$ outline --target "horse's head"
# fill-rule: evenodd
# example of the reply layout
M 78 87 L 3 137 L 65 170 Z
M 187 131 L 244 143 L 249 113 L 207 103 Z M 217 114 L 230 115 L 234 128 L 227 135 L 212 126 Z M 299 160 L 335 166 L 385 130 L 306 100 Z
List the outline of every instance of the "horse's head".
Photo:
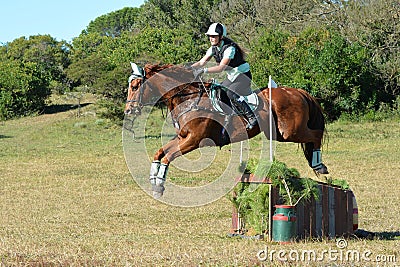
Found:
M 146 78 L 146 74 L 144 69 L 138 66 L 134 63 L 131 63 L 132 71 L 132 73 L 128 80 L 128 92 L 125 109 L 124 112 L 126 115 L 134 114 L 139 116 L 141 112 L 140 112 L 142 104 L 141 102 L 142 95 L 141 91 L 142 91 L 141 87 L 144 82 Z
M 157 74 L 166 69 L 170 69 L 174 65 L 156 65 L 146 64 L 144 68 L 140 67 L 134 63 L 131 63 L 132 70 L 132 74 L 129 78 L 128 85 L 128 94 L 124 111 L 126 115 L 132 114 L 139 115 L 141 114 L 141 110 L 144 105 L 154 104 L 160 99 L 164 92 L 160 92 L 162 86 L 158 86 L 166 81 L 164 80 L 171 75 L 161 75 L 157 76 L 157 79 L 149 79 L 156 74 Z

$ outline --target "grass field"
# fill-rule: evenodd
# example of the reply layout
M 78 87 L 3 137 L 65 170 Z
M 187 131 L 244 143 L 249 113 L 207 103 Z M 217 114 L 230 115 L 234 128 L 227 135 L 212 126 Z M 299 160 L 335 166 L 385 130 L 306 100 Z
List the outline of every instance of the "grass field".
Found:
M 230 228 L 232 205 L 226 197 L 211 204 L 195 208 L 172 207 L 154 200 L 141 190 L 133 180 L 125 162 L 121 137 L 121 128 L 93 116 L 93 104 L 84 107 L 82 116 L 76 118 L 76 109 L 67 111 L 8 121 L 0 123 L 0 201 L 1 205 L 0 228 L 0 265 L 5 266 L 234 266 L 323 266 L 321 261 L 283 261 L 278 259 L 261 261 L 257 254 L 262 250 L 284 250 L 288 251 L 313 250 L 317 252 L 337 249 L 335 240 L 308 240 L 288 245 L 278 245 L 263 241 L 226 237 Z M 328 136 L 323 151 L 323 159 L 330 171 L 329 177 L 347 180 L 356 196 L 359 209 L 359 227 L 376 234 L 374 239 L 349 238 L 347 249 L 363 252 L 370 251 L 368 259 L 330 261 L 328 257 L 324 258 L 325 265 L 334 263 L 345 266 L 400 266 L 400 160 L 400 121 L 365 123 L 338 122 L 328 125 Z M 299 170 L 301 175 L 316 178 L 307 165 L 297 144 L 281 144 L 277 145 L 276 158 Z

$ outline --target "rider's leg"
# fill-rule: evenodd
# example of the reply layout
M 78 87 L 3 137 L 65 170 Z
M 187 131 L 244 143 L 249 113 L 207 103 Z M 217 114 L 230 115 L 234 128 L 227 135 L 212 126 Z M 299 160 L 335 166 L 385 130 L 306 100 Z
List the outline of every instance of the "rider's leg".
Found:
M 231 98 L 232 103 L 236 109 L 247 117 L 248 123 L 246 126 L 246 129 L 250 130 L 251 129 L 255 126 L 257 125 L 257 118 L 258 116 L 253 112 L 248 104 L 243 98 L 236 95 L 238 97 L 235 97 Z
M 257 116 L 251 109 L 247 103 L 242 96 L 251 95 L 252 91 L 250 87 L 251 83 L 251 76 L 250 72 L 245 74 L 240 74 L 233 82 L 226 80 L 221 84 L 228 88 L 227 94 L 233 105 L 242 113 L 248 118 L 248 123 L 245 127 L 249 130 L 253 128 L 253 127 L 257 125 Z

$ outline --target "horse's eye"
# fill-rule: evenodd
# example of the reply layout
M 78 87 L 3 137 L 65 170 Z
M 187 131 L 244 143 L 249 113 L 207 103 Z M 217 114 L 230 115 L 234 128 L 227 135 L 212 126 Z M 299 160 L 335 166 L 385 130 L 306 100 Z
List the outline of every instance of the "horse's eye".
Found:
M 136 85 L 132 86 L 131 87 L 132 92 L 133 91 L 137 91 L 139 89 L 140 85 L 140 83 L 136 83 Z

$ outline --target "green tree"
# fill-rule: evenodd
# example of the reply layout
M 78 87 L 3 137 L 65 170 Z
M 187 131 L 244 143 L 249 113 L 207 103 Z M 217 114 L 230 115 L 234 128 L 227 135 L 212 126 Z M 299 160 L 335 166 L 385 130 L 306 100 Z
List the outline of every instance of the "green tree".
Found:
M 51 94 L 48 79 L 44 75 L 37 63 L 31 62 L 21 63 L 14 60 L 8 60 L 0 62 L 0 119 L 3 120 L 19 116 L 23 116 L 42 111 L 45 106 L 47 97 Z
M 114 37 L 118 37 L 125 31 L 132 31 L 136 28 L 141 28 L 139 17 L 140 12 L 140 8 L 127 7 L 120 10 L 103 15 L 90 22 L 87 28 L 84 32 L 87 33 L 97 33 L 104 36 Z
M 0 117 L 3 119 L 39 112 L 43 110 L 46 101 L 52 89 L 68 87 L 68 80 L 66 79 L 65 70 L 69 64 L 68 54 L 70 50 L 70 46 L 66 43 L 57 41 L 49 35 L 32 36 L 28 39 L 21 37 L 1 47 L 0 52 L 1 63 L 0 70 L 0 88 L 1 92 L 0 103 L 1 113 Z
M 223 23 L 228 27 L 229 33 L 235 39 L 242 43 L 246 48 L 250 48 L 252 42 L 257 40 L 259 30 L 272 29 L 277 29 L 287 31 L 293 35 L 297 35 L 303 30 L 308 27 L 317 27 L 321 25 L 329 25 L 331 16 L 338 7 L 336 1 L 316 0 L 288 0 L 284 1 L 278 0 L 224 0 L 213 10 L 211 17 L 213 21 L 219 21 Z
M 375 102 L 378 97 L 373 85 L 379 82 L 365 64 L 369 56 L 365 48 L 356 43 L 350 44 L 335 31 L 307 29 L 298 36 L 291 36 L 288 32 L 266 31 L 260 37 L 253 47 L 249 59 L 252 65 L 255 81 L 261 84 L 267 84 L 267 76 L 271 75 L 282 85 L 305 89 L 319 99 L 330 119 L 335 119 L 343 112 L 356 112 Z
M 400 5 L 398 1 L 388 0 L 342 1 L 338 1 L 342 7 L 338 13 L 336 11 L 333 25 L 336 25 L 342 36 L 351 42 L 356 42 L 366 48 L 370 54 L 370 59 L 367 63 L 372 71 L 379 76 L 383 83 L 375 90 L 383 91 L 390 95 L 393 100 L 400 92 Z
M 59 42 L 57 41 L 49 35 L 36 35 L 26 39 L 23 37 L 16 39 L 12 42 L 5 45 L 5 58 L 22 62 L 33 62 L 37 64 L 44 76 L 46 76 L 49 80 L 55 80 L 60 82 L 64 82 L 65 74 L 64 70 L 67 68 L 70 63 L 68 56 L 70 49 L 70 45 L 64 41 Z
M 215 10 L 217 5 L 222 1 L 220 0 L 173 0 L 169 1 L 159 0 L 148 0 L 142 7 L 142 13 L 143 23 L 151 27 L 161 27 L 169 29 L 177 29 L 192 33 L 193 37 L 197 38 L 200 36 L 204 35 L 208 27 L 212 22 L 211 15 Z

